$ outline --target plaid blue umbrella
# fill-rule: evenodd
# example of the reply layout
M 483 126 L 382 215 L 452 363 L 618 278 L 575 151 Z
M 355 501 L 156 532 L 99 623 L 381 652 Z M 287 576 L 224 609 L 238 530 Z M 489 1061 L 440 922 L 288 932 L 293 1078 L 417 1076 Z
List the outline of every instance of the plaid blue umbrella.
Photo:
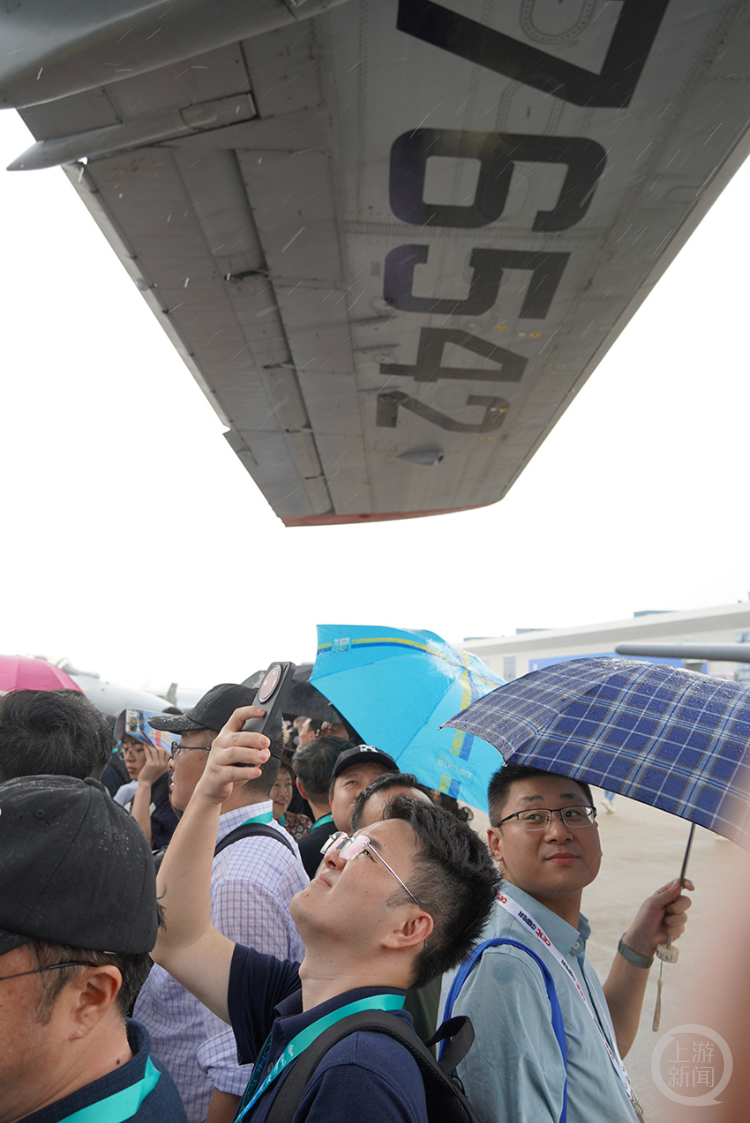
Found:
M 531 673 L 484 696 L 445 724 L 489 741 L 508 760 L 585 781 L 672 813 L 716 832 L 750 850 L 750 756 L 750 691 L 730 682 L 669 666 L 605 657 L 597 657 L 560 663 Z
M 319 625 L 317 656 L 311 680 L 367 742 L 393 755 L 402 771 L 413 772 L 422 783 L 486 811 L 488 781 L 499 764 L 493 747 L 473 736 L 440 728 L 452 712 L 505 682 L 476 656 L 454 648 L 433 632 L 358 625 Z

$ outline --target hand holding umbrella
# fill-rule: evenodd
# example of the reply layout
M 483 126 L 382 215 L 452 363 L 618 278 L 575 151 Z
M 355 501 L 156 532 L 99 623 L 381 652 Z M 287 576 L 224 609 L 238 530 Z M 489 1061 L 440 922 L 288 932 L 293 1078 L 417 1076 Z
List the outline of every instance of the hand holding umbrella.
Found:
M 657 982 L 657 998 L 652 1027 L 655 1033 L 660 1026 L 663 962 L 677 962 L 677 949 L 672 947 L 672 943 L 683 934 L 687 920 L 686 914 L 692 903 L 691 899 L 683 895 L 682 888 L 694 891 L 695 887 L 692 881 L 682 876 L 662 887 L 644 902 L 631 925 L 623 935 L 621 944 L 636 954 L 652 960 L 655 954 L 660 960 L 660 973 Z M 675 954 L 666 959 L 659 949 L 669 949 Z

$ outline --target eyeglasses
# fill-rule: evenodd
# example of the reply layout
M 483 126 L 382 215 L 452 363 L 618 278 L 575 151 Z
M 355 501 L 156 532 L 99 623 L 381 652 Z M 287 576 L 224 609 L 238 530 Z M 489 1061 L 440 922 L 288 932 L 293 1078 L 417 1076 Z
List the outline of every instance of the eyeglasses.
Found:
M 504 818 L 497 823 L 498 827 L 512 819 L 518 820 L 524 830 L 531 832 L 544 830 L 550 825 L 553 815 L 557 814 L 564 825 L 573 829 L 580 829 L 592 826 L 595 822 L 597 812 L 593 806 L 574 805 L 558 809 L 535 808 L 514 813 Z
M 211 746 L 196 746 L 176 745 L 171 750 L 171 756 L 173 760 L 176 760 L 181 753 L 188 751 L 199 751 L 210 752 Z
M 36 973 L 42 973 L 51 970 L 77 966 L 97 967 L 101 965 L 88 961 L 73 961 L 69 962 L 57 963 L 48 966 L 0 977 L 0 981 L 4 981 L 10 979 Z
M 343 860 L 349 861 L 365 852 L 375 856 L 386 868 L 416 904 L 421 908 L 417 899 L 391 867 L 373 846 L 369 837 L 361 834 L 354 837 L 351 837 L 340 831 L 334 833 L 326 840 L 321 848 L 321 854 L 325 855 L 331 851 L 337 852 Z
M 139 746 L 128 744 L 123 746 L 122 753 L 123 751 L 123 757 L 129 755 L 136 756 L 140 756 L 145 753 L 145 749 L 143 746 Z

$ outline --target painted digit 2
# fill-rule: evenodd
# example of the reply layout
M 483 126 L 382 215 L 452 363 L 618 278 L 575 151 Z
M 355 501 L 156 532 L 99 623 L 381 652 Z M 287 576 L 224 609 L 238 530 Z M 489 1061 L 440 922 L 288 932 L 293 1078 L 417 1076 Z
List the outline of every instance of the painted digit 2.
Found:
M 398 137 L 391 148 L 389 187 L 391 208 L 396 216 L 408 224 L 468 229 L 485 226 L 502 216 L 516 162 L 563 163 L 568 169 L 555 207 L 535 214 L 533 231 L 556 232 L 568 229 L 585 217 L 607 160 L 603 146 L 587 138 L 506 134 L 418 128 Z M 670 0 L 625 0 L 599 76 L 486 27 L 431 0 L 399 0 L 397 29 L 434 46 L 578 106 L 627 108 Z M 408 243 L 388 252 L 384 273 L 384 299 L 396 309 L 417 313 L 476 316 L 488 311 L 496 304 L 505 268 L 530 270 L 531 276 L 519 317 L 545 319 L 563 274 L 569 254 L 474 248 L 468 261 L 473 275 L 466 300 L 419 297 L 413 294 L 414 267 L 427 261 L 429 246 Z M 528 359 L 458 330 L 421 328 L 416 364 L 380 364 L 382 375 L 409 376 L 422 383 L 456 378 L 489 381 L 519 381 Z M 378 396 L 377 427 L 396 427 L 399 407 L 406 409 L 448 431 L 483 433 L 498 429 L 509 411 L 505 399 L 470 396 L 466 405 L 485 405 L 485 418 L 477 424 L 461 423 L 401 392 L 384 391 Z M 423 199 L 427 159 L 431 156 L 478 159 L 480 168 L 474 201 L 468 206 L 426 204 Z M 444 344 L 453 343 L 499 364 L 497 368 L 454 368 L 441 366 Z

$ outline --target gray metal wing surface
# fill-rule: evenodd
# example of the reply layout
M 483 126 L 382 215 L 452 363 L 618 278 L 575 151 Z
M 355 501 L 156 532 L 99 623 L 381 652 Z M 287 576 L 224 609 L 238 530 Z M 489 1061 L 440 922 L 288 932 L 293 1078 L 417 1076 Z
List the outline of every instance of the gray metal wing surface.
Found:
M 14 166 L 61 164 L 227 427 L 227 439 L 282 521 L 294 526 L 408 517 L 487 505 L 502 498 L 744 158 L 750 137 L 750 12 L 748 3 L 692 0 L 350 0 L 300 11 L 281 26 L 233 37 L 236 24 L 183 42 L 155 3 L 152 24 L 172 46 L 140 67 L 138 51 L 117 44 L 83 75 L 71 50 L 55 71 L 56 43 L 44 47 L 21 78 L 0 76 L 4 104 L 16 104 L 38 142 Z M 0 22 L 15 28 L 11 4 Z

